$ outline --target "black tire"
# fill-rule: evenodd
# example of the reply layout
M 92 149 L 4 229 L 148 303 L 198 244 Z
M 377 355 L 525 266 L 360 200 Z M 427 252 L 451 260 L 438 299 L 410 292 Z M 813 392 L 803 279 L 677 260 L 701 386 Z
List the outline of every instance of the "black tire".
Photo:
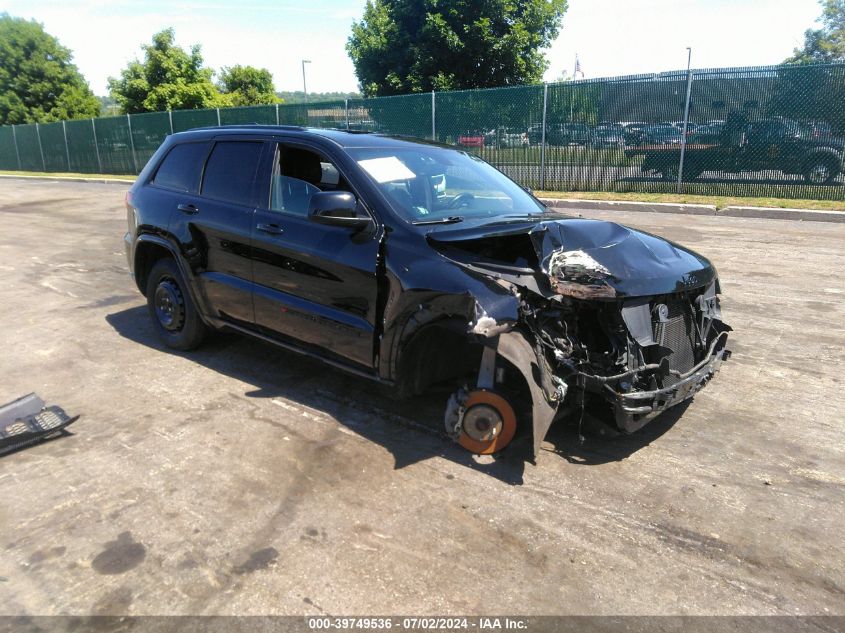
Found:
M 804 172 L 804 177 L 807 183 L 815 185 L 822 185 L 831 184 L 837 176 L 839 171 L 839 166 L 837 162 L 829 158 L 818 158 L 810 162 Z
M 670 165 L 669 166 L 665 166 L 660 169 L 660 173 L 663 179 L 670 182 L 673 182 L 677 181 L 678 175 L 678 165 Z
M 200 345 L 207 334 L 208 328 L 201 319 L 175 261 L 168 258 L 156 261 L 148 276 L 146 294 L 149 314 L 157 334 L 164 344 L 171 348 L 184 351 L 194 349 Z

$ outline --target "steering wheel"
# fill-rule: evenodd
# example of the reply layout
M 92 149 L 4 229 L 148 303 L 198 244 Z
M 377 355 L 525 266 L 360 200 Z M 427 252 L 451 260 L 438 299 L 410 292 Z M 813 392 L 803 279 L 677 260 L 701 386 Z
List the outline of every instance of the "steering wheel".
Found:
M 466 192 L 462 192 L 450 200 L 447 205 L 447 208 L 452 209 L 456 209 L 461 207 L 466 206 L 475 199 L 474 193 Z

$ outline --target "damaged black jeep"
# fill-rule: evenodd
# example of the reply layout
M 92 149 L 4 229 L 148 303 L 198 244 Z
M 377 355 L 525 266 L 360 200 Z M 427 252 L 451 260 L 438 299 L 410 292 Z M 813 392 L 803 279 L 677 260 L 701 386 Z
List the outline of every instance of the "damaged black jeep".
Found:
M 203 129 L 170 136 L 149 162 L 127 195 L 129 231 L 125 238 L 128 261 L 158 334 L 167 345 L 181 350 L 196 347 L 210 329 L 230 329 L 303 353 L 387 385 L 400 397 L 437 388 L 451 391 L 445 414 L 446 433 L 477 454 L 500 451 L 520 432 L 532 436 L 535 456 L 552 421 L 563 411 L 586 411 L 632 433 L 666 409 L 691 397 L 711 379 L 729 354 L 726 344 L 729 327 L 721 320 L 717 272 L 706 258 L 666 240 L 610 222 L 557 216 L 511 180 L 480 159 L 453 148 L 374 135 L 287 127 L 246 126 Z

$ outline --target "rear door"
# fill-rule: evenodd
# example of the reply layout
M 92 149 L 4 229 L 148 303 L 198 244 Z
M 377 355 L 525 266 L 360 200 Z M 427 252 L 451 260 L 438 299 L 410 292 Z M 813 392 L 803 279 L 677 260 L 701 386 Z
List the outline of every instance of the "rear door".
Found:
M 263 141 L 249 138 L 227 137 L 215 141 L 204 166 L 199 194 L 182 200 L 174 217 L 174 228 L 183 241 L 183 253 L 194 270 L 199 282 L 199 288 L 213 317 L 245 325 L 253 325 L 254 313 L 252 302 L 250 247 L 251 222 L 256 200 L 256 175 L 265 145 Z
M 371 228 L 356 232 L 346 227 L 321 225 L 309 220 L 307 214 L 310 196 L 319 191 L 338 190 L 350 191 L 357 196 L 362 209 L 369 213 L 365 204 L 349 179 L 337 166 L 337 162 L 322 149 L 297 139 L 275 145 L 252 226 L 252 246 L 255 317 L 257 325 L 272 336 L 291 338 L 369 368 L 374 366 L 374 340 L 377 292 L 377 261 L 382 228 L 375 220 Z

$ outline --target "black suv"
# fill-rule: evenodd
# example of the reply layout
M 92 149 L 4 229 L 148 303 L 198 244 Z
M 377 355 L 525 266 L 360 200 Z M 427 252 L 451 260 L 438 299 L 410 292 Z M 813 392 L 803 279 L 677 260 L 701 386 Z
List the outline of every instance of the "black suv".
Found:
M 445 416 L 447 433 L 469 450 L 487 454 L 504 448 L 518 431 L 533 437 L 534 455 L 558 410 L 588 410 L 630 433 L 667 408 L 690 397 L 710 379 L 728 354 L 725 345 L 729 328 L 721 321 L 716 270 L 705 258 L 675 244 L 614 223 L 554 215 L 525 190 L 479 158 L 455 148 L 376 135 L 286 127 L 241 126 L 194 130 L 169 136 L 144 169 L 126 197 L 129 231 L 125 237 L 128 262 L 140 291 L 146 296 L 152 321 L 165 344 L 183 351 L 197 346 L 210 329 L 234 329 L 388 385 L 399 396 L 423 392 L 432 385 L 452 384 Z

